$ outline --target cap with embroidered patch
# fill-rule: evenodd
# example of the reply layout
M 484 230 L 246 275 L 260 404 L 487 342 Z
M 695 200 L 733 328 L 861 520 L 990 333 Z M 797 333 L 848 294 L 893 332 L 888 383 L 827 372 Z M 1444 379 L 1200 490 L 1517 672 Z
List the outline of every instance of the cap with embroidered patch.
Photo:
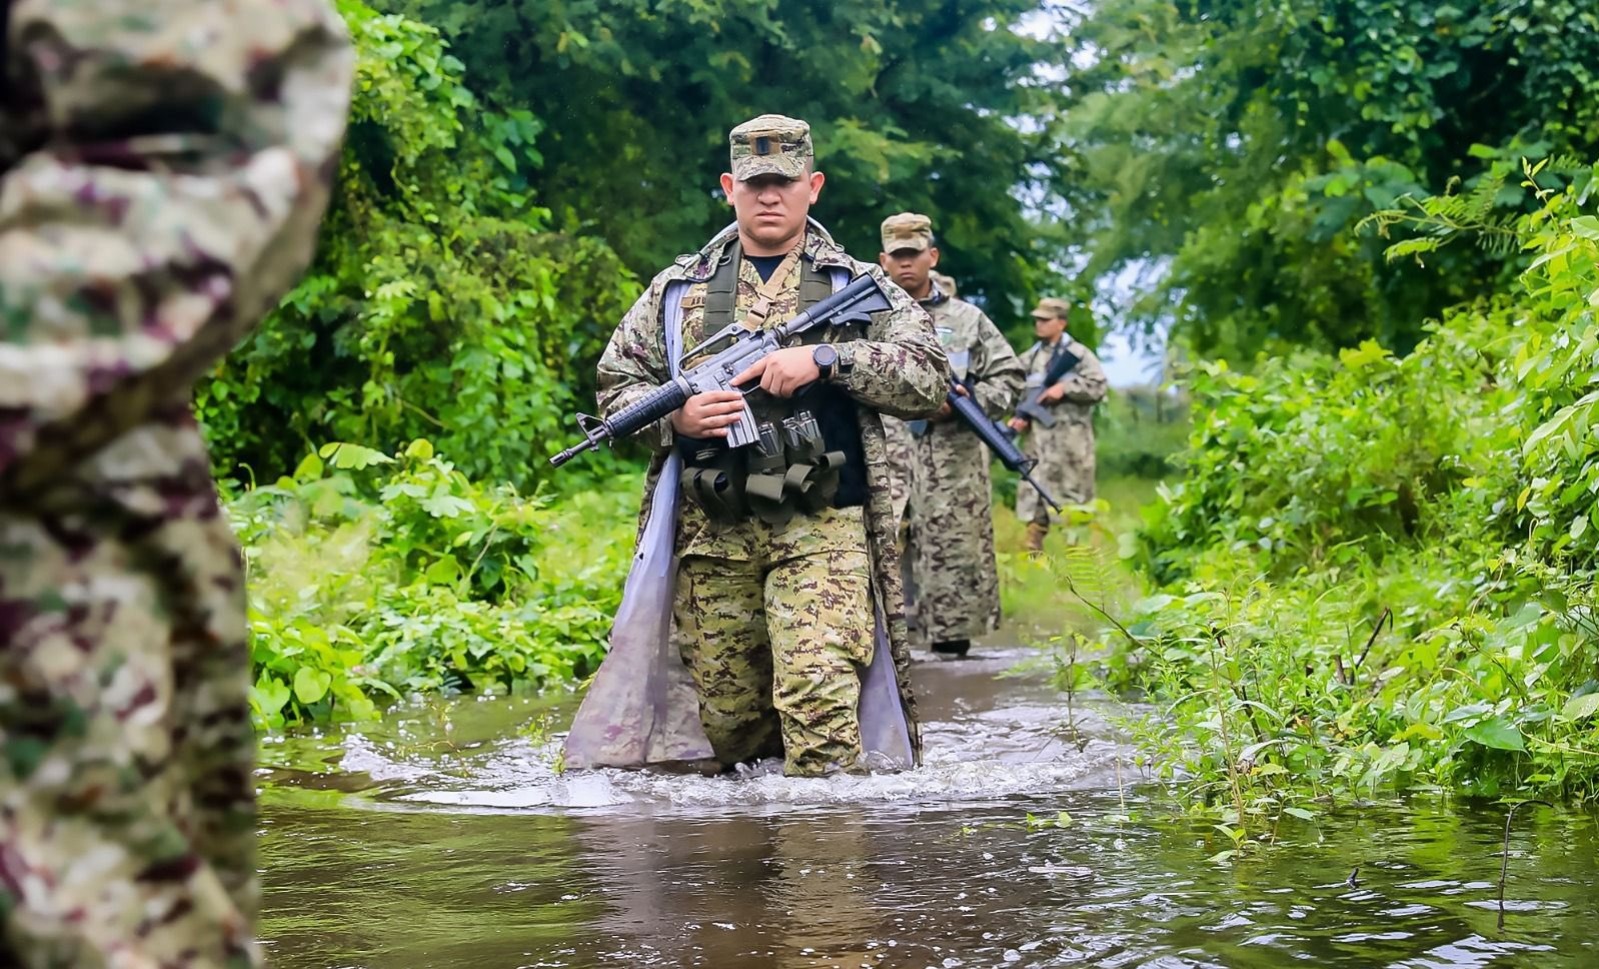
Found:
M 930 217 L 907 211 L 889 217 L 883 221 L 880 228 L 882 251 L 888 253 L 904 250 L 924 251 L 934 245 L 934 241 Z
M 792 179 L 804 178 L 808 164 L 815 160 L 809 125 L 804 121 L 776 114 L 766 114 L 745 122 L 732 129 L 729 136 L 731 172 L 736 180 L 745 181 L 762 174 L 777 174 Z

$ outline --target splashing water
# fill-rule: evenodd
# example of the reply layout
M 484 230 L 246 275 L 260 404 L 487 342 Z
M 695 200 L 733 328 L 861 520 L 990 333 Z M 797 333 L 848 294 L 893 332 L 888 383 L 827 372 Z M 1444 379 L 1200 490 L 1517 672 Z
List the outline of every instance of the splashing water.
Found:
M 1589 818 L 1529 811 L 1512 857 L 1505 932 L 1494 926 L 1501 815 L 1427 804 L 1349 812 L 1280 828 L 1277 848 L 1228 867 L 1208 860 L 1220 848 L 1207 824 L 1173 822 L 1157 788 L 1124 789 L 1136 778 L 1110 721 L 1128 710 L 1105 700 L 1077 700 L 1069 724 L 1063 699 L 1034 674 L 1000 676 L 1035 654 L 1010 648 L 962 662 L 924 662 L 915 667 L 927 762 L 914 772 L 819 779 L 784 778 L 776 761 L 723 777 L 607 771 L 557 773 L 558 735 L 518 734 L 524 723 L 569 718 L 574 698 L 461 700 L 413 708 L 376 725 L 269 744 L 262 851 L 266 892 L 263 932 L 274 969 L 321 967 L 488 969 L 495 967 L 853 967 L 1264 966 L 1311 960 L 1323 966 L 1585 966 L 1599 963 L 1599 844 Z

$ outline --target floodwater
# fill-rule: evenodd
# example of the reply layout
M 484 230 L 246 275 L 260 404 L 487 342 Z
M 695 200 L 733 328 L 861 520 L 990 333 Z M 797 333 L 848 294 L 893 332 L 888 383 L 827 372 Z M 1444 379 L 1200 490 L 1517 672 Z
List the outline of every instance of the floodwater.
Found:
M 1427 800 L 1350 810 L 1281 828 L 1277 846 L 1230 864 L 1211 861 L 1225 840 L 1204 824 L 1176 821 L 1162 788 L 1136 776 L 1111 724 L 1125 708 L 1079 697 L 1068 724 L 1064 699 L 1017 665 L 1029 650 L 986 651 L 981 659 L 918 664 L 928 763 L 915 772 L 861 778 L 787 779 L 771 768 L 722 778 L 552 770 L 559 733 L 523 728 L 546 722 L 557 732 L 575 706 L 571 698 L 442 701 L 344 732 L 268 743 L 261 866 L 265 869 L 264 941 L 276 969 L 510 969 L 514 967 L 871 967 L 1275 967 L 1587 967 L 1599 965 L 1599 843 L 1594 817 L 1528 806 L 1513 828 L 1502 928 L 1497 894 L 1504 809 Z

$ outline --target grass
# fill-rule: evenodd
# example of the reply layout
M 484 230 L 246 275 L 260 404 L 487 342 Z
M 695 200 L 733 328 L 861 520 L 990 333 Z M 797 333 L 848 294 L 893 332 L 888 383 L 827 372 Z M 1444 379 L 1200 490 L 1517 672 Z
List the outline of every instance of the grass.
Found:
M 1025 552 L 1026 524 L 1018 519 L 1012 506 L 995 504 L 994 517 L 1002 606 L 1006 618 L 1005 633 L 1024 643 L 1040 645 L 1057 642 L 1071 631 L 1090 633 L 1105 626 L 1095 607 L 1113 615 L 1141 594 L 1141 580 L 1126 564 L 1122 551 L 1140 520 L 1139 510 L 1154 498 L 1158 481 L 1123 474 L 1100 481 L 1099 496 L 1092 506 L 1068 510 L 1067 523 L 1055 525 L 1046 539 L 1043 556 L 1034 558 Z

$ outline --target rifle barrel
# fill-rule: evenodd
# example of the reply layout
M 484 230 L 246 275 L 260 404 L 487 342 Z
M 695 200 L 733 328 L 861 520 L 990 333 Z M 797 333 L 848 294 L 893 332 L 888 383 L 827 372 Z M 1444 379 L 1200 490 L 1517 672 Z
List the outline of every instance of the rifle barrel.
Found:
M 1022 477 L 1028 484 L 1032 486 L 1040 497 L 1053 509 L 1058 513 L 1062 512 L 1063 508 L 1054 497 L 1033 478 L 1031 472 L 1023 472 Z
M 579 454 L 594 447 L 594 443 L 591 439 L 585 441 L 564 450 L 550 459 L 552 467 L 559 467 L 566 463 Z

